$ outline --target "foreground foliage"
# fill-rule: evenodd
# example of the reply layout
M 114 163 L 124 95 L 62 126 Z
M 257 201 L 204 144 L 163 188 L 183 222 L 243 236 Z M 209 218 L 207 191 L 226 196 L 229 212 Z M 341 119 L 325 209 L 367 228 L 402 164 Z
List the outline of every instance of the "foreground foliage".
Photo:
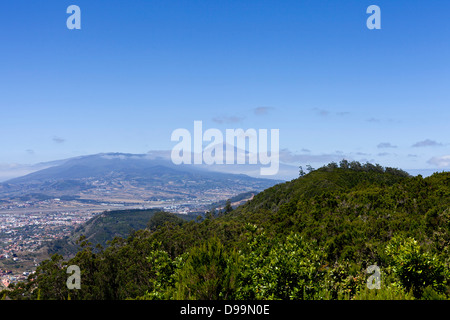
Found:
M 28 283 L 21 283 L 6 294 L 13 299 L 344 299 L 450 299 L 449 247 L 450 241 L 450 173 L 437 173 L 427 178 L 413 177 L 400 170 L 373 165 L 342 161 L 339 165 L 332 163 L 289 182 L 277 185 L 257 195 L 250 201 L 237 209 L 211 213 L 201 221 L 182 221 L 166 213 L 155 214 L 146 229 L 136 231 L 127 238 L 116 238 L 104 248 L 92 248 L 85 239 L 81 239 L 82 249 L 70 261 L 64 261 L 58 254 L 41 264 Z M 65 269 L 72 264 L 80 266 L 82 288 L 78 290 L 67 290 Z M 369 290 L 367 286 L 369 275 L 366 270 L 369 265 L 377 265 L 381 271 L 381 288 Z

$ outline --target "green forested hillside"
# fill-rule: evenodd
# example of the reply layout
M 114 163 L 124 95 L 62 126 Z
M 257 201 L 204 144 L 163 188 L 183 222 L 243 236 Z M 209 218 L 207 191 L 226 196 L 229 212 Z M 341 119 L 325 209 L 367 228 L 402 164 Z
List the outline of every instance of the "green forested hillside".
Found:
M 338 164 L 332 163 L 289 182 L 277 185 L 258 194 L 252 200 L 232 211 L 211 214 L 201 221 L 181 222 L 168 216 L 161 216 L 146 229 L 135 232 L 126 239 L 117 238 L 102 251 L 94 253 L 85 240 L 82 249 L 72 260 L 64 262 L 57 254 L 41 265 L 32 277 L 33 281 L 8 294 L 11 298 L 50 299 L 130 299 L 450 299 L 449 245 L 450 241 L 450 172 L 437 173 L 427 178 L 410 176 L 402 170 L 354 162 L 349 163 L 345 160 Z M 82 288 L 78 290 L 67 290 L 65 267 L 73 264 L 80 266 Z M 372 265 L 379 267 L 381 279 L 380 289 L 368 289 L 367 282 L 370 275 L 365 270 Z
M 98 245 L 103 247 L 107 246 L 107 242 L 112 240 L 116 237 L 122 238 L 126 238 L 134 231 L 146 228 L 150 220 L 152 223 L 151 230 L 164 222 L 167 214 L 163 213 L 158 209 L 131 209 L 129 210 L 120 210 L 106 211 L 94 217 L 78 227 L 68 236 L 62 239 L 56 240 L 51 243 L 46 245 L 50 254 L 58 253 L 66 257 L 70 257 L 76 254 L 80 247 L 77 242 L 80 237 L 84 237 L 94 248 Z M 194 219 L 191 216 L 174 214 L 170 216 L 171 222 L 189 220 Z M 156 217 L 152 219 L 156 215 Z

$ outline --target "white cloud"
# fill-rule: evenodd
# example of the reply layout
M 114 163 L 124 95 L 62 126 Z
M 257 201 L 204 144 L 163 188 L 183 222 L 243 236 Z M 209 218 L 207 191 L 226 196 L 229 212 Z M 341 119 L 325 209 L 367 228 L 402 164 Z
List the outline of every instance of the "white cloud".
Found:
M 427 161 L 430 164 L 434 165 L 438 167 L 450 167 L 450 155 L 443 155 L 445 156 L 437 157 L 433 157 Z
M 442 146 L 442 144 L 432 140 L 428 139 L 426 139 L 426 140 L 415 143 L 412 147 L 419 147 L 436 146 Z

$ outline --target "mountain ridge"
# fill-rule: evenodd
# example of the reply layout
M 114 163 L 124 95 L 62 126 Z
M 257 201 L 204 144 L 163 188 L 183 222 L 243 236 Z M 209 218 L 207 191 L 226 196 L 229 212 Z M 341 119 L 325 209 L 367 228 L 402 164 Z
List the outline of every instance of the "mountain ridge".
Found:
M 73 199 L 71 205 L 78 206 L 80 201 L 89 202 L 120 204 L 134 203 L 136 205 L 148 205 L 160 207 L 164 205 L 161 201 L 175 200 L 180 204 L 190 203 L 195 206 L 200 206 L 202 202 L 213 202 L 227 199 L 242 193 L 252 191 L 260 191 L 283 181 L 252 177 L 242 174 L 234 174 L 212 171 L 192 165 L 175 165 L 170 160 L 142 155 L 115 153 L 104 153 L 72 158 L 60 162 L 54 166 L 0 183 L 0 196 L 3 200 L 12 202 L 29 200 L 35 203 L 44 199 Z M 193 198 L 196 203 L 192 204 Z

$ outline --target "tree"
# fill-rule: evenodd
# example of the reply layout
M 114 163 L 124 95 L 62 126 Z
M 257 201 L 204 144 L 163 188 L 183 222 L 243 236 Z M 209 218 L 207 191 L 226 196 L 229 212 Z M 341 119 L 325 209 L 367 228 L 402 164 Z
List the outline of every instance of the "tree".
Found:
M 67 299 L 68 295 L 68 290 L 66 286 L 66 283 L 68 275 L 65 271 L 63 259 L 62 255 L 55 254 L 48 260 L 44 261 L 37 267 L 36 272 L 33 276 L 33 280 L 37 285 L 39 289 L 35 290 L 35 294 L 39 294 L 41 299 L 48 300 L 62 300 Z
M 349 163 L 346 159 L 342 159 L 339 164 L 340 168 L 343 169 L 348 169 L 349 167 Z
M 302 166 L 299 166 L 299 176 L 302 177 L 306 174 L 303 169 Z
M 187 254 L 184 254 L 172 259 L 168 253 L 160 248 L 161 244 L 160 243 L 156 245 L 155 250 L 151 251 L 147 258 L 152 270 L 152 276 L 150 279 L 150 288 L 142 298 L 143 299 L 157 300 L 170 299 L 176 282 L 175 272 L 184 264 Z
M 224 210 L 225 214 L 230 213 L 233 209 L 231 205 L 231 201 L 228 199 L 226 202 L 226 204 L 224 208 Z
M 186 221 L 174 214 L 166 212 L 157 212 L 152 216 L 147 225 L 147 228 L 151 231 L 155 231 L 156 229 L 165 225 L 168 223 L 174 225 L 181 225 Z
M 236 288 L 236 279 L 239 272 L 239 258 L 236 252 L 228 252 L 217 238 L 211 238 L 204 244 L 198 247 L 195 247 L 190 250 L 189 255 L 182 267 L 176 272 L 175 299 L 182 299 L 217 300 L 230 298 Z

